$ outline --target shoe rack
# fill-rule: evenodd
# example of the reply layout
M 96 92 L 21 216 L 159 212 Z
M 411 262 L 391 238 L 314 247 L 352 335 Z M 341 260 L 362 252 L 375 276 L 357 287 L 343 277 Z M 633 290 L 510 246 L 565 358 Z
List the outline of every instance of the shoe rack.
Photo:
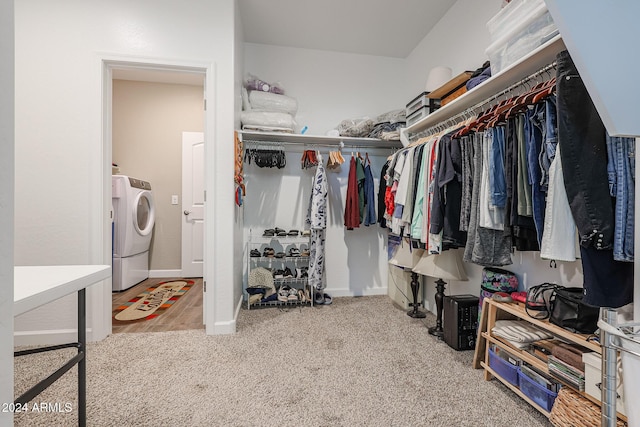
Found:
M 300 306 L 313 305 L 312 298 L 312 293 L 308 283 L 309 247 L 309 235 L 300 230 L 295 236 L 288 232 L 275 234 L 260 232 L 250 233 L 246 246 L 245 256 L 247 261 L 247 279 L 244 286 L 244 295 L 247 309 L 252 309 L 269 307 Z M 247 291 L 249 276 L 252 270 L 259 267 L 269 270 L 272 274 L 276 297 L 271 300 L 262 298 L 256 302 Z M 288 292 L 288 298 L 284 297 L 286 290 L 293 290 Z

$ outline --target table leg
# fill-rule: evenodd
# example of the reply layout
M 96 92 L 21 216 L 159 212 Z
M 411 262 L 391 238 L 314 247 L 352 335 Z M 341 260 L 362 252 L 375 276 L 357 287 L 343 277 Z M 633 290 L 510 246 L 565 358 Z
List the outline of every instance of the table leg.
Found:
M 83 355 L 78 363 L 78 425 L 81 427 L 86 427 L 86 289 L 83 288 L 78 291 L 78 345 L 78 353 Z

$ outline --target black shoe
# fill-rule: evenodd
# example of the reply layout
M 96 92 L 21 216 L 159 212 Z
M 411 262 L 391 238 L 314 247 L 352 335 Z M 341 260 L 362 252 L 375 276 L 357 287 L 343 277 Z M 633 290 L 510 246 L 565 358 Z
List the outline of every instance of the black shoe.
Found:
M 254 249 L 250 251 L 250 257 L 260 257 L 261 255 L 260 251 L 256 249 Z

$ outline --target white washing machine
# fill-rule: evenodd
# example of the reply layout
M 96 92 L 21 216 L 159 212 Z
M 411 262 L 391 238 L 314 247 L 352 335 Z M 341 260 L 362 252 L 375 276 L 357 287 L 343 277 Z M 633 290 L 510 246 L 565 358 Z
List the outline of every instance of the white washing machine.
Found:
M 112 291 L 124 291 L 149 277 L 149 252 L 155 219 L 155 213 L 154 202 L 150 183 L 142 180 L 122 175 L 112 175 L 112 202 L 114 215 L 113 242 Z

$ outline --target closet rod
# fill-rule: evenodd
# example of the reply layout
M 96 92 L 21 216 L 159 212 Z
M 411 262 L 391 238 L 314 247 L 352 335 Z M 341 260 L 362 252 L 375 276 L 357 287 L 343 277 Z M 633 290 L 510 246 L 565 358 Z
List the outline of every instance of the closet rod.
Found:
M 409 138 L 411 142 L 424 137 L 427 137 L 434 133 L 434 130 L 441 129 L 445 129 L 458 123 L 460 118 L 468 118 L 476 115 L 480 112 L 486 109 L 485 107 L 506 94 L 510 93 L 514 90 L 523 86 L 530 81 L 549 71 L 557 66 L 557 62 L 554 61 L 535 72 L 513 84 L 503 90 L 457 114 L 431 126 L 425 130 L 415 134 Z
M 399 141 L 390 141 L 386 144 L 381 141 L 374 144 L 368 145 L 360 143 L 356 144 L 342 141 L 333 144 L 308 142 L 290 141 L 278 141 L 274 140 L 268 141 L 263 141 L 251 139 L 244 139 L 243 141 L 245 145 L 250 145 L 275 146 L 275 147 L 287 145 L 292 146 L 299 146 L 311 150 L 315 147 L 331 148 L 337 150 L 345 148 L 352 149 L 368 150 L 381 149 L 394 149 L 401 148 L 401 145 Z

